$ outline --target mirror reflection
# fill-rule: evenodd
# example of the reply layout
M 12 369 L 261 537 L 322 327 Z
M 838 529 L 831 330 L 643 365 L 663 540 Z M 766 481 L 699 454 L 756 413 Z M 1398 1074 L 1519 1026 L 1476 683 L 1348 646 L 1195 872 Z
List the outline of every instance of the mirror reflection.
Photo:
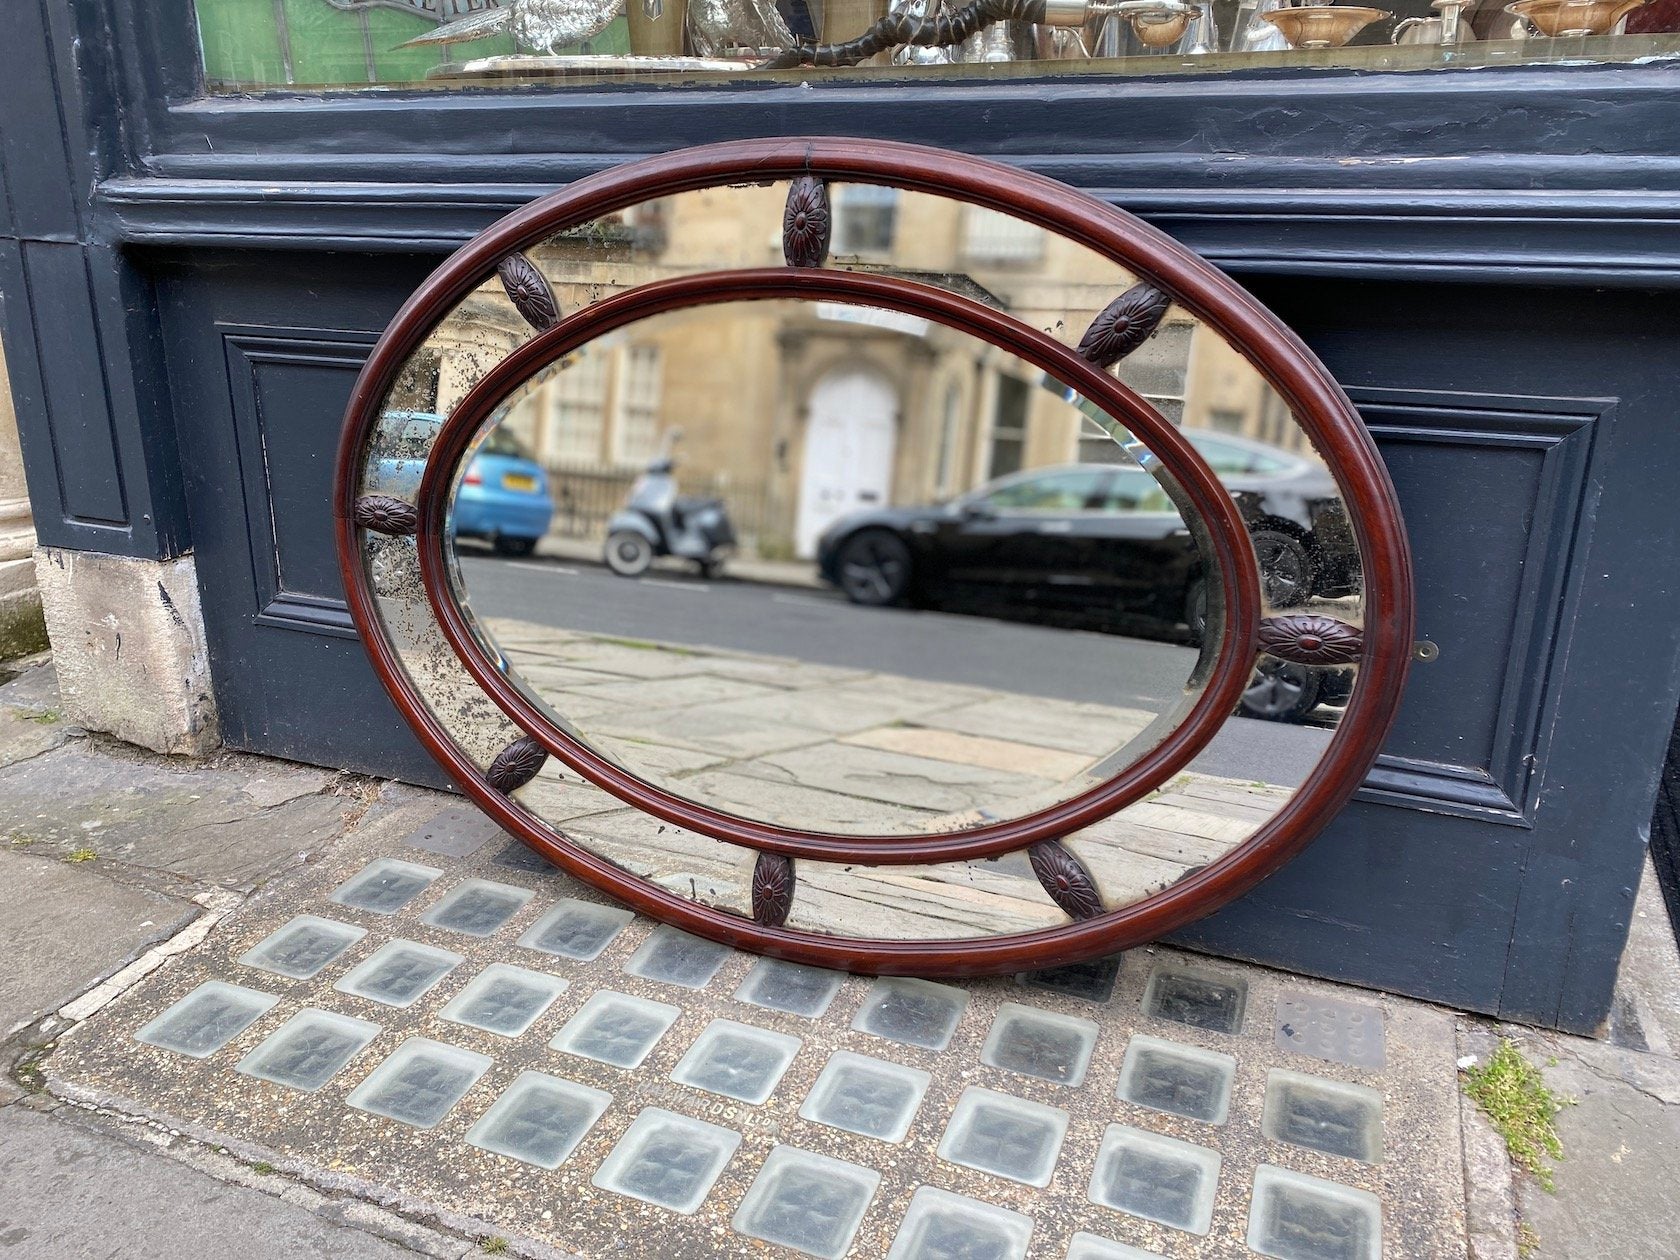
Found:
M 466 605 L 514 678 L 582 739 L 637 774 L 690 799 L 742 816 L 824 831 L 907 832 L 954 829 L 1029 812 L 1102 783 L 1170 729 L 1191 691 L 1206 578 L 1190 532 L 1161 486 L 1033 367 L 960 332 L 885 310 L 828 302 L 735 302 L 648 319 L 580 350 L 509 399 L 462 467 L 451 514 Z M 1098 433 L 1109 462 L 1050 462 L 1052 446 L 1078 446 L 1083 428 Z
M 459 585 L 483 638 L 526 692 L 599 752 L 674 792 L 730 812 L 819 830 L 910 833 L 1023 814 L 1108 776 L 1161 736 L 1185 705 L 1202 627 L 1195 550 L 1171 503 L 1111 436 L 1045 386 L 1042 373 L 994 349 L 890 313 L 810 304 L 749 303 L 651 319 L 584 348 L 512 397 L 461 470 L 454 506 Z M 1337 487 L 1282 400 L 1221 336 L 1174 307 L 1156 334 L 1114 371 L 1178 426 L 1220 476 L 1249 525 L 1269 613 L 1319 612 L 1360 624 L 1360 558 Z M 1112 907 L 1134 901 L 1227 854 L 1272 817 L 1319 760 L 1356 677 L 1353 667 L 1312 668 L 1262 658 L 1238 712 L 1186 772 L 1143 801 L 1068 840 Z M 836 185 L 833 266 L 898 275 L 997 305 L 1069 345 L 1133 276 L 1075 243 L 992 212 L 916 192 Z M 530 252 L 567 312 L 654 278 L 779 263 L 783 185 L 703 190 L 644 204 L 555 237 Z M 1018 854 L 994 861 L 868 871 L 803 863 L 791 925 L 855 933 L 862 901 L 904 938 L 978 935 L 1064 920 Z M 571 839 L 676 892 L 748 914 L 752 854 L 648 819 L 552 761 L 519 799 Z M 388 399 L 385 450 L 414 460 L 412 487 L 372 458 L 366 484 L 409 498 L 442 415 L 530 332 L 492 277 L 437 328 Z M 421 595 L 406 552 L 379 594 L 388 620 L 404 626 Z M 458 734 L 482 716 L 438 683 L 437 713 Z M 422 676 L 459 672 L 431 643 L 408 664 Z

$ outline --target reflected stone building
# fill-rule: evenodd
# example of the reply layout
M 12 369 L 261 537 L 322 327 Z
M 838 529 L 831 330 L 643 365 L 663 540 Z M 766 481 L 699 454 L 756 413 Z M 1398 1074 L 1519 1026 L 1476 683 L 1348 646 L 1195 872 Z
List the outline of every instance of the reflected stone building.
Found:
M 752 302 L 694 310 L 633 325 L 578 351 L 513 409 L 505 423 L 552 473 L 558 533 L 594 538 L 648 460 L 672 453 L 685 492 L 725 497 L 746 546 L 763 556 L 809 558 L 826 525 L 853 509 L 943 501 L 1022 468 L 1120 459 L 1114 439 L 1070 413 L 1031 366 L 954 330 L 911 316 L 839 303 Z M 833 265 L 921 280 L 1016 315 L 1064 342 L 1077 342 L 1087 323 L 1119 293 L 1112 278 L 1092 275 L 1089 255 L 1072 243 L 987 209 L 866 185 L 834 187 Z M 742 232 L 745 223 L 779 224 L 781 192 L 772 187 L 689 193 L 595 223 L 530 252 L 553 281 L 564 310 L 660 278 L 706 270 L 783 266 L 779 231 Z M 1303 439 L 1282 404 L 1249 365 L 1224 342 L 1176 308 L 1155 336 L 1119 367 L 1120 377 L 1172 421 L 1302 447 Z M 436 340 L 437 410 L 448 410 L 490 356 L 499 357 L 526 335 L 497 293 L 469 303 Z

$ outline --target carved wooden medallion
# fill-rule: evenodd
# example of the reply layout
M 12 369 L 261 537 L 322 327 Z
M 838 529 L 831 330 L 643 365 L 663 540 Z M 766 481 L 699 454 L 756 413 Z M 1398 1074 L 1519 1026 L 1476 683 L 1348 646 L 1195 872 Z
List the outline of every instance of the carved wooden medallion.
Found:
M 1263 619 L 1259 629 L 1259 646 L 1261 651 L 1288 662 L 1316 666 L 1336 666 L 1354 663 L 1359 659 L 1363 646 L 1363 635 L 1359 628 L 1331 617 L 1313 613 Z
M 791 267 L 813 268 L 822 266 L 828 256 L 832 227 L 832 213 L 826 183 L 808 175 L 799 177 L 790 182 L 783 219 L 783 249 L 786 262 Z
M 1057 841 L 1044 841 L 1029 847 L 1028 856 L 1033 871 L 1053 901 L 1073 919 L 1078 920 L 1093 918 L 1103 913 L 1104 908 L 1101 897 L 1090 875 L 1076 857 Z
M 752 903 L 754 920 L 761 925 L 774 927 L 784 924 L 791 908 L 795 879 L 792 859 L 780 854 L 762 852 L 757 856 L 752 881 Z
M 549 754 L 540 743 L 529 736 L 523 736 L 511 743 L 496 756 L 485 773 L 486 781 L 499 792 L 507 796 L 528 783 L 538 774 Z
M 497 273 L 505 291 L 518 312 L 534 329 L 542 332 L 558 322 L 560 317 L 559 304 L 549 283 L 536 266 L 522 253 L 514 253 L 506 256 L 498 266 Z
M 390 496 L 368 495 L 356 499 L 353 510 L 353 519 L 358 526 L 376 533 L 392 536 L 407 536 L 416 533 L 418 517 L 416 508 L 410 504 Z
M 1156 331 L 1168 311 L 1170 300 L 1166 294 L 1146 283 L 1139 283 L 1126 291 L 1096 316 L 1079 343 L 1076 352 L 1099 367 L 1110 368 L 1133 352 Z

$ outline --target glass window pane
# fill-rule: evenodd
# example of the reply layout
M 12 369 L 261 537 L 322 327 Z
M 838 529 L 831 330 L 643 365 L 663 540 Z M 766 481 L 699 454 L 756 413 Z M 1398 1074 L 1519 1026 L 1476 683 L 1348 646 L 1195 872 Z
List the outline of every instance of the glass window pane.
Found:
M 810 40 L 831 45 L 857 38 L 894 8 L 920 18 L 946 18 L 962 6 L 950 0 L 709 0 L 609 0 L 577 5 L 547 0 L 196 0 L 201 56 L 211 91 L 418 85 L 458 88 L 535 84 L 562 88 L 611 81 L 654 83 L 756 79 L 902 82 L 907 74 L 931 83 L 1032 74 L 1214 74 L 1232 69 L 1345 67 L 1397 71 L 1539 62 L 1632 61 L 1680 53 L 1680 15 L 1664 0 L 1392 0 L 1382 5 L 1291 4 L 1289 0 L 1102 0 L 1055 5 L 1055 25 L 1000 21 L 959 44 L 908 47 L 891 43 L 854 66 L 810 66 Z M 1020 258 L 1032 243 L 980 219 L 968 227 L 972 256 L 1004 263 Z M 857 232 L 877 240 L 892 208 L 860 206 Z M 920 28 L 937 36 L 936 21 Z

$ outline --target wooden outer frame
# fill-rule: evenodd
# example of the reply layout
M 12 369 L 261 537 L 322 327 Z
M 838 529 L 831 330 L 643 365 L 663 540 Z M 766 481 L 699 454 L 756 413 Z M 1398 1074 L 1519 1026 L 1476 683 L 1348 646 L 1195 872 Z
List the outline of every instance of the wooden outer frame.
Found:
M 1399 706 L 1414 636 L 1410 555 L 1392 483 L 1353 405 L 1304 343 L 1225 274 L 1135 217 L 1052 180 L 991 162 L 915 145 L 826 137 L 728 142 L 680 151 L 602 172 L 517 211 L 457 251 L 402 307 L 379 342 L 353 389 L 338 454 L 335 512 L 341 571 L 351 615 L 385 688 L 428 750 L 490 817 L 553 862 L 643 912 L 703 936 L 768 955 L 871 974 L 974 975 L 1069 963 L 1155 939 L 1242 895 L 1295 856 L 1352 796 L 1377 755 Z M 395 375 L 443 314 L 459 303 L 510 253 L 536 245 L 558 229 L 651 199 L 716 185 L 802 176 L 894 186 L 990 208 L 1075 240 L 1170 293 L 1174 301 L 1237 347 L 1278 393 L 1335 472 L 1360 549 L 1366 588 L 1360 679 L 1325 754 L 1287 804 L 1232 852 L 1152 895 L 1103 915 L 1050 929 L 980 938 L 898 941 L 824 935 L 761 923 L 672 894 L 570 843 L 520 805 L 494 790 L 428 709 L 386 636 L 365 570 L 353 511 L 361 475 L 361 455 Z
M 444 634 L 467 670 L 507 716 L 580 775 L 637 808 L 677 825 L 753 849 L 816 860 L 884 865 L 969 860 L 1001 855 L 1081 829 L 1139 799 L 1182 769 L 1204 748 L 1236 708 L 1252 673 L 1262 595 L 1242 516 L 1210 467 L 1169 422 L 1137 394 L 1060 343 L 1013 318 L 954 293 L 890 277 L 817 269 L 779 268 L 695 274 L 642 285 L 591 304 L 514 350 L 476 383 L 454 408 L 434 440 L 418 495 L 418 551 L 425 591 Z M 1163 740 L 1105 783 L 1026 816 L 944 833 L 858 835 L 803 831 L 728 814 L 653 786 L 561 729 L 509 681 L 464 617 L 449 579 L 447 511 L 460 464 L 485 421 L 538 371 L 599 336 L 660 313 L 734 301 L 774 299 L 828 300 L 880 307 L 928 319 L 1001 347 L 1032 363 L 1127 424 L 1179 482 L 1208 527 L 1215 554 L 1208 568 L 1219 577 L 1227 614 L 1214 663 L 1189 713 Z

